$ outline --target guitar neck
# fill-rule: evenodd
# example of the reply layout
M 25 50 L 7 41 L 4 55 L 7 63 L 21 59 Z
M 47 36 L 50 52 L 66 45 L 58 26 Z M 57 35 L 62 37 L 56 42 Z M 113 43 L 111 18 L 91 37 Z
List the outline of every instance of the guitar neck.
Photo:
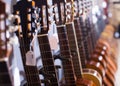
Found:
M 75 80 L 73 67 L 71 53 L 70 52 L 68 40 L 66 32 L 66 28 L 63 24 L 63 26 L 57 26 L 58 38 L 59 38 L 60 50 L 61 57 L 63 58 L 62 62 L 64 74 L 65 80 L 65 85 L 67 86 L 68 85 L 77 86 L 75 84 Z
M 89 41 L 90 51 L 91 51 L 90 54 L 93 52 L 94 46 L 92 35 L 92 28 L 93 30 L 91 23 L 90 24 L 90 20 L 89 16 L 86 20 L 86 25 L 88 36 L 87 37 L 88 43 Z
M 84 45 L 85 52 L 86 58 L 84 59 L 89 59 L 90 57 L 90 48 L 88 38 L 88 34 L 87 29 L 84 24 L 82 17 L 80 17 L 80 27 L 82 35 L 81 35 L 83 39 L 82 40 L 82 41 Z
M 80 56 L 82 67 L 83 68 L 87 67 L 86 66 L 86 65 L 85 62 L 86 64 L 85 60 L 86 56 L 85 51 L 84 44 L 82 40 L 83 39 L 82 34 L 80 27 L 80 23 L 79 18 L 75 18 L 74 21 L 75 29 L 77 40 L 79 50 Z
M 50 83 L 46 83 L 47 86 L 49 85 L 50 86 L 59 86 L 58 83 L 57 75 L 56 71 L 57 71 L 55 68 L 54 63 L 54 59 L 52 55 L 50 46 L 48 38 L 48 35 L 46 34 L 40 34 L 39 32 L 38 36 L 38 40 L 41 53 L 42 62 L 43 64 L 43 68 L 44 72 L 48 74 L 48 76 L 44 76 L 46 80 L 47 79 L 50 80 Z
M 21 55 L 23 64 L 26 77 L 27 83 L 28 86 L 34 86 L 32 85 L 37 86 L 41 86 L 40 78 L 39 77 L 39 73 L 37 67 L 38 66 L 32 66 L 26 65 L 26 54 L 28 49 L 27 48 L 24 42 L 22 36 L 20 39 L 19 37 L 20 47 Z
M 73 64 L 76 77 L 78 78 L 82 78 L 82 71 L 81 60 L 79 52 L 77 38 L 76 37 L 76 33 L 75 29 L 77 28 L 74 27 L 74 23 L 72 22 L 73 23 L 66 24 L 66 28 L 68 37 L 68 41 L 70 46 L 69 45 L 70 49 L 70 52 L 71 50 Z

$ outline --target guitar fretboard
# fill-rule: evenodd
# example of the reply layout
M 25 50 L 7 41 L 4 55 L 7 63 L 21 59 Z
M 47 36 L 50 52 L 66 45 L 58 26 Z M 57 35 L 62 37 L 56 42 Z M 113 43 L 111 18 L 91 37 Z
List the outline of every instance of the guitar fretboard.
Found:
M 64 71 L 63 69 L 64 73 L 65 83 L 65 86 L 71 86 L 69 85 L 74 86 L 76 86 L 75 83 L 74 71 L 73 68 L 72 59 L 69 47 L 67 35 L 66 28 L 63 24 L 63 26 L 58 26 L 57 29 L 59 40 L 60 48 L 60 52 L 62 59 L 63 57 L 62 63 Z
M 38 34 L 38 40 L 41 53 L 42 61 L 43 65 L 43 69 L 46 74 L 48 74 L 48 76 L 44 76 L 46 80 L 47 79 L 50 80 L 50 83 L 46 83 L 46 85 L 53 86 L 58 86 L 58 81 L 56 72 L 57 72 L 54 65 L 54 58 L 52 56 L 51 49 L 49 44 L 48 35 L 47 34 L 43 35 L 45 34 Z
M 33 85 L 37 86 L 41 86 L 40 78 L 39 77 L 39 73 L 37 67 L 38 66 L 32 66 L 26 65 L 26 54 L 28 49 L 27 48 L 25 44 L 24 43 L 23 38 L 19 38 L 20 45 L 20 49 L 23 63 L 25 73 L 26 77 L 27 83 L 28 86 L 35 86 Z
M 86 56 L 84 46 L 84 44 L 82 40 L 83 38 L 82 33 L 80 27 L 80 23 L 79 18 L 75 18 L 77 19 L 74 19 L 74 22 L 76 34 L 78 46 L 81 60 L 82 67 L 85 68 L 86 67 L 85 64 L 85 60 Z
M 77 28 L 74 27 L 74 23 L 72 22 L 73 23 L 66 24 L 67 33 L 68 37 L 68 41 L 70 46 L 70 52 L 71 50 L 73 64 L 75 73 L 77 78 L 82 78 L 82 71 L 81 60 L 78 47 L 78 42 L 77 41 L 75 29 Z

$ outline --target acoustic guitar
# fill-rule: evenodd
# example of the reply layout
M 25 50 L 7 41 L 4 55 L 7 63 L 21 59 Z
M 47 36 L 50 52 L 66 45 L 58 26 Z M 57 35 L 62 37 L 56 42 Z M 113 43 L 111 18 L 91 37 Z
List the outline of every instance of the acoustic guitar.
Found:
M 106 64 L 107 65 L 107 68 L 105 68 L 105 59 L 103 57 L 101 61 L 101 56 L 100 57 L 98 56 L 98 57 L 96 57 L 95 56 L 93 57 L 91 56 L 90 60 L 92 60 L 92 63 L 93 61 L 96 61 L 94 62 L 95 63 L 95 62 L 100 62 L 102 64 L 101 68 L 103 66 L 105 68 L 104 70 L 105 70 L 105 76 L 103 76 L 103 78 L 108 77 L 105 79 L 110 78 L 108 79 L 109 80 L 109 82 L 112 82 L 112 85 L 114 81 L 114 76 L 109 69 L 107 69 L 108 68 L 108 65 Z M 88 20 L 86 20 L 86 27 L 88 29 L 88 31 L 91 31 L 89 30 L 90 29 L 90 26 L 91 24 L 90 24 L 90 21 L 88 17 Z M 91 42 L 92 40 L 89 40 L 87 41 L 89 43 L 89 46 L 91 46 Z M 87 39 L 90 39 L 91 37 L 89 36 L 90 35 L 90 33 L 87 34 L 88 37 L 87 37 Z M 88 48 L 91 48 L 91 47 L 88 47 Z M 90 49 L 89 49 L 90 52 Z M 97 59 L 97 58 L 99 58 Z M 103 64 L 104 63 L 104 65 Z M 90 55 L 89 56 L 90 56 Z M 89 61 L 90 62 L 90 61 Z M 90 67 L 90 66 L 89 66 Z M 111 78 L 111 79 L 110 79 Z
M 98 57 L 95 57 L 95 55 L 93 53 L 94 57 L 91 56 L 90 60 L 95 61 L 95 62 L 100 62 L 104 68 L 105 71 L 105 76 L 103 78 L 107 77 L 108 80 L 110 80 L 110 82 L 112 82 L 113 85 L 114 79 L 115 79 L 113 74 L 111 73 L 110 68 L 108 68 L 108 64 L 106 64 L 107 67 L 105 68 L 105 60 L 102 56 L 102 59 L 101 59 L 101 56 L 100 57 L 99 56 Z M 88 18 L 87 24 L 86 25 L 87 27 L 85 28 L 90 29 L 90 22 Z M 89 34 L 88 34 L 88 38 L 87 39 L 90 39 Z M 92 40 L 88 40 L 88 41 L 92 41 Z M 99 53 L 98 55 L 100 55 Z M 96 47 L 95 50 L 96 50 Z M 102 51 L 99 51 L 102 52 Z M 88 30 L 89 31 L 89 30 Z M 90 43 L 90 42 L 89 42 Z M 97 54 L 97 53 L 96 54 Z M 104 65 L 103 64 L 104 64 Z
M 66 33 L 66 28 L 65 24 L 66 20 L 66 15 L 65 17 L 66 13 L 65 15 L 66 12 L 65 11 L 68 6 L 69 9 L 69 5 L 72 3 L 70 2 L 65 1 L 67 2 L 64 1 L 66 0 L 53 0 L 54 5 L 55 7 L 54 6 L 55 18 L 55 22 L 57 26 L 57 31 L 59 40 L 60 48 L 60 55 L 62 63 L 63 69 L 63 78 L 60 84 L 62 85 L 60 86 L 76 86 L 75 74 L 73 68 L 72 58 L 70 50 L 68 41 L 68 37 Z
M 79 22 L 79 10 L 83 10 L 81 9 L 79 9 L 79 4 L 77 3 L 82 3 L 77 0 L 76 0 L 73 2 L 74 8 L 74 22 L 71 18 L 71 21 L 66 21 L 66 26 L 68 38 L 68 41 L 69 43 L 72 56 L 74 69 L 77 80 L 76 82 L 78 86 L 81 84 L 82 85 L 88 85 L 88 81 L 89 83 L 89 85 L 94 86 L 92 85 L 96 85 L 100 86 L 101 84 L 100 80 L 101 78 L 99 74 L 96 72 L 98 71 L 96 71 L 92 69 L 82 69 L 82 64 L 83 66 L 82 61 L 83 61 L 82 59 L 83 57 L 79 54 L 82 53 L 78 50 L 80 50 L 78 46 L 78 40 L 80 44 L 81 43 L 80 40 L 81 42 L 80 38 L 77 38 L 78 36 L 78 34 L 77 34 L 79 31 L 79 24 L 78 26 Z M 94 76 L 94 73 L 97 73 L 96 76 Z M 71 13 L 67 14 L 67 16 L 71 15 L 69 14 Z M 84 83 L 81 82 L 83 81 Z M 80 34 L 79 36 L 80 37 Z
M 81 49 L 83 45 L 84 47 L 85 48 L 80 50 L 83 51 L 81 54 L 85 54 L 84 58 L 83 56 L 83 61 L 81 62 L 85 62 L 81 64 L 85 64 L 83 66 L 83 68 L 88 68 L 93 69 L 98 71 L 103 78 L 105 74 L 104 66 L 101 65 L 100 62 L 95 62 L 97 61 L 90 60 L 90 55 L 88 54 L 90 54 L 89 50 L 90 52 L 89 42 L 91 41 L 88 41 L 88 31 L 86 26 L 87 24 L 86 25 L 87 18 L 87 16 L 85 21 L 84 17 L 80 16 L 79 19 L 80 23 L 79 21 L 80 29 L 79 31 L 81 31 L 77 34 L 81 34 L 77 37 L 79 38 L 81 36 L 82 43 L 81 44 L 82 44 L 81 47 Z M 87 11 L 85 7 L 84 10 L 85 8 L 85 13 L 83 14 L 87 14 Z M 79 44 L 80 45 L 80 41 Z
M 42 68 L 46 75 L 43 74 L 44 78 L 45 79 L 43 80 L 48 82 L 42 83 L 46 86 L 59 86 L 59 84 L 57 76 L 57 71 L 54 63 L 54 59 L 52 55 L 51 50 L 50 44 L 48 38 L 48 31 L 53 28 L 49 27 L 53 24 L 54 24 L 54 20 L 53 9 L 53 4 L 52 0 L 40 0 L 40 1 L 36 3 L 40 4 L 39 3 L 41 4 L 37 6 L 42 9 L 41 10 L 41 11 L 39 15 L 40 15 L 41 19 L 41 26 L 39 31 L 38 32 L 37 39 L 38 37 L 39 46 L 42 60 L 43 68 Z

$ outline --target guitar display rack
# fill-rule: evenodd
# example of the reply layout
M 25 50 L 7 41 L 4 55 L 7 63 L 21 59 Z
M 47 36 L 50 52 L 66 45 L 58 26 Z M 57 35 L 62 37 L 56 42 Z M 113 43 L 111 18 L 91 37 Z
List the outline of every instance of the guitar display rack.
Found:
M 115 86 L 115 74 L 118 68 L 116 55 L 117 57 L 117 41 L 112 36 L 114 32 L 114 26 L 104 23 L 106 20 L 103 20 L 104 22 L 102 22 L 103 26 L 100 24 L 99 19 L 102 19 L 104 14 L 103 15 L 101 11 L 101 17 L 97 13 L 95 14 L 96 10 L 92 10 L 97 4 L 97 0 L 18 0 L 15 5 L 12 6 L 13 13 L 7 14 L 5 7 L 7 3 L 3 1 L 0 1 L 0 7 L 3 9 L 0 9 L 0 86 L 17 86 L 15 83 L 15 79 L 16 73 L 11 73 L 11 71 L 8 58 L 10 59 L 15 56 L 10 56 L 17 47 L 20 53 L 17 58 L 21 59 L 22 65 L 19 65 L 21 61 L 16 61 L 19 66 L 23 67 L 23 70 L 19 69 L 20 71 L 18 72 L 20 77 L 20 86 Z M 19 46 L 14 48 L 14 43 L 11 43 L 12 35 L 14 35 L 17 37 Z M 8 25 L 7 17 L 9 18 L 10 14 L 13 19 Z M 57 49 L 52 48 L 53 46 L 57 46 Z M 112 4 L 117 4 L 120 2 L 115 2 Z M 96 23 L 94 23 L 94 18 L 96 18 Z M 15 63 L 11 61 L 14 66 Z M 20 73 L 22 71 L 23 77 Z M 55 40 L 58 42 L 55 44 Z M 104 24 L 106 26 L 103 28 Z M 92 4 L 95 2 L 96 4 Z M 106 9 L 100 8 L 104 10 Z M 11 47 L 9 50 L 9 46 Z M 14 72 L 14 67 L 13 70 Z

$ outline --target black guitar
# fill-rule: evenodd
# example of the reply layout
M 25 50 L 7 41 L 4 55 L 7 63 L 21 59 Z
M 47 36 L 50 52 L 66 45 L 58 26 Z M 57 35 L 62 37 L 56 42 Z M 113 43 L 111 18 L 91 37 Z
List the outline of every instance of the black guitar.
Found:
M 10 57 L 12 51 L 12 47 L 9 43 L 9 40 L 6 34 L 8 33 L 8 28 L 6 24 L 7 15 L 6 12 L 6 4 L 4 2 L 0 1 L 0 9 L 1 7 L 0 12 L 0 86 L 13 86 L 12 74 L 11 73 L 10 66 L 11 66 L 9 62 L 11 58 Z
M 33 50 L 33 46 L 32 48 L 31 43 L 35 34 L 35 30 L 37 27 L 37 22 L 39 19 L 37 16 L 38 12 L 39 14 L 39 8 L 38 10 L 35 6 L 35 2 L 34 1 L 24 0 L 20 0 L 22 1 L 18 1 L 16 5 L 14 7 L 14 14 L 18 16 L 20 16 L 20 18 L 17 18 L 15 22 L 16 25 L 18 25 L 18 31 L 16 33 L 18 37 L 20 45 L 21 56 L 22 58 L 25 74 L 25 77 L 27 81 L 27 86 L 41 86 L 41 82 L 39 77 L 39 73 L 36 65 L 36 60 L 34 56 Z

